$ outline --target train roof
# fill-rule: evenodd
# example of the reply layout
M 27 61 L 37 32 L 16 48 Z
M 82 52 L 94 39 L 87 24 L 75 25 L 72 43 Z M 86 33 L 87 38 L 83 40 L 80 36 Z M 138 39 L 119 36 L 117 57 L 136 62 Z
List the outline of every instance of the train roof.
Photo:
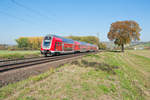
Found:
M 84 42 L 77 41 L 82 45 L 85 45 L 96 46 L 96 45 Z
M 49 34 L 45 36 L 53 36 L 59 38 L 61 38 L 63 42 L 72 43 L 74 43 L 74 40 L 65 38 L 63 37 L 51 34 Z

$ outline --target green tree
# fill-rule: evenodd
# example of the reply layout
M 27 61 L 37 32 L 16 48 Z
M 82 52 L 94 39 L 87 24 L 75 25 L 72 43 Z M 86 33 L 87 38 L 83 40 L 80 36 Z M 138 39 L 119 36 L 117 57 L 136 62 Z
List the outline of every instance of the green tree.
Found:
M 134 21 L 118 21 L 116 22 L 111 24 L 110 31 L 109 29 L 108 36 L 109 40 L 114 41 L 115 44 L 119 46 L 121 46 L 122 50 L 123 53 L 124 51 L 124 46 L 125 44 L 129 44 L 132 40 L 137 41 L 135 40 L 140 40 L 140 34 L 141 28 L 140 28 L 138 23 Z
M 28 47 L 28 38 L 24 37 L 20 37 L 22 38 L 16 39 L 16 43 L 17 42 L 19 48 L 24 48 Z

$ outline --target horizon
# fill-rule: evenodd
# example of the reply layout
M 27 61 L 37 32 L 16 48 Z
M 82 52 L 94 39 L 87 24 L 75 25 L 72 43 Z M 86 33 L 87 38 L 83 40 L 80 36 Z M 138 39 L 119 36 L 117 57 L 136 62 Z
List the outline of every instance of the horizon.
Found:
M 150 34 L 148 34 L 150 31 L 150 22 L 149 18 L 150 16 L 150 12 L 149 14 L 150 6 L 149 8 L 150 1 L 146 0 L 138 0 L 134 1 L 128 0 L 125 1 L 121 0 L 100 0 L 102 1 L 96 0 L 75 0 L 71 1 L 67 0 L 62 0 L 64 1 L 58 0 L 54 1 L 50 0 L 38 0 L 1 0 L 0 3 L 0 22 L 1 22 L 0 26 L 1 28 L 0 33 L 1 35 L 0 40 L 0 44 L 16 44 L 14 40 L 20 37 L 43 36 L 44 36 L 49 33 L 55 33 L 56 35 L 65 36 L 71 36 L 69 35 L 78 36 L 89 36 L 87 35 L 99 36 L 100 41 L 105 41 L 109 42 L 107 36 L 111 23 L 118 21 L 130 20 L 134 20 L 135 21 L 139 24 L 142 29 L 141 34 L 141 38 L 140 42 L 146 42 L 150 41 L 149 36 L 150 38 Z

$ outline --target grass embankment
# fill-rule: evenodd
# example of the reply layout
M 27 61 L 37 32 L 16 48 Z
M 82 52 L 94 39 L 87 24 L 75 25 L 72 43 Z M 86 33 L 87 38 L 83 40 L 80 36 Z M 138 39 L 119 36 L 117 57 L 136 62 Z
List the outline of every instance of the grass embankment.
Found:
M 40 51 L 36 50 L 38 51 L 10 51 L 4 50 L 0 50 L 0 59 L 11 59 L 22 58 L 31 57 L 35 57 L 40 55 Z
M 138 52 L 138 55 L 132 52 L 132 51 L 128 51 L 124 53 L 106 52 L 101 53 L 93 55 L 89 55 L 77 61 L 72 62 L 54 70 L 51 70 L 45 73 L 28 79 L 14 84 L 11 84 L 7 86 L 0 89 L 0 99 L 21 100 L 77 100 L 131 100 L 149 100 L 150 98 L 150 58 L 149 58 L 145 56 L 141 56 Z

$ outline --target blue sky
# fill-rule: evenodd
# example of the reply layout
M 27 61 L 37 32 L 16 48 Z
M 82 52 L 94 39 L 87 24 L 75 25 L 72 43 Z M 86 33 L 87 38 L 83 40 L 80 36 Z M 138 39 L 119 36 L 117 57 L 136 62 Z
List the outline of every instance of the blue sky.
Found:
M 49 33 L 54 33 L 58 35 L 64 36 L 71 35 L 97 35 L 97 33 L 99 33 L 99 37 L 101 41 L 108 41 L 107 36 L 108 30 L 109 32 L 110 25 L 112 22 L 125 20 L 132 20 L 137 21 L 142 29 L 141 34 L 141 41 L 150 41 L 150 0 L 0 0 L 0 45 L 1 43 L 10 44 L 15 44 L 14 40 L 21 36 L 44 36 Z

